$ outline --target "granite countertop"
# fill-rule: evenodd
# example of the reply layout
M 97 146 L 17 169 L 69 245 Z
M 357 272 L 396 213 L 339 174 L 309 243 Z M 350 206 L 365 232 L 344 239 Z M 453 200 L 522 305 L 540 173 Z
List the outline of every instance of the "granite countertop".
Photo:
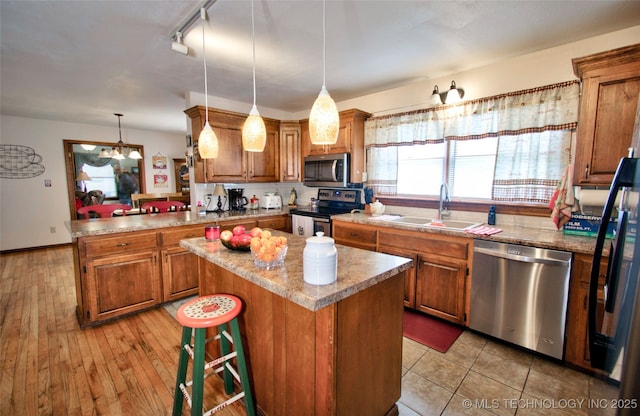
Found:
M 504 231 L 488 236 L 483 236 L 442 228 L 418 226 L 414 226 L 386 221 L 377 220 L 369 214 L 356 213 L 331 216 L 333 221 L 342 221 L 388 228 L 409 230 L 435 234 L 456 236 L 522 245 L 573 252 L 574 253 L 593 254 L 595 246 L 596 238 L 564 234 L 561 230 L 552 230 L 522 227 L 502 226 L 497 225 L 493 227 L 502 229 Z
M 188 211 L 173 212 L 167 213 L 133 215 L 118 217 L 72 220 L 65 223 L 73 238 L 120 233 L 189 225 L 208 224 L 222 224 L 226 221 L 248 219 L 289 214 L 288 206 L 281 209 L 270 209 L 248 210 L 241 212 L 233 212 L 227 211 L 219 214 L 210 212 L 203 216 L 199 216 L 196 212 Z
M 337 302 L 394 276 L 413 266 L 410 259 L 340 245 L 336 245 L 338 266 L 337 282 L 326 285 L 314 285 L 305 282 L 303 278 L 303 252 L 307 238 L 277 231 L 273 235 L 285 235 L 288 240 L 288 250 L 284 266 L 273 270 L 262 270 L 254 266 L 251 253 L 229 250 L 218 241 L 208 242 L 203 238 L 182 239 L 180 245 L 201 257 L 269 291 L 310 310 L 315 311 Z

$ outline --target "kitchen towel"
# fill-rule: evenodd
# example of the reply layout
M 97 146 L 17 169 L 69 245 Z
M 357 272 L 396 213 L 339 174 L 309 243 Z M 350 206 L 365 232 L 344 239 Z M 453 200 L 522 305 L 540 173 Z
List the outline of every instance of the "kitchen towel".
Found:
M 574 210 L 575 202 L 573 186 L 572 182 L 574 166 L 573 164 L 568 164 L 562 177 L 554 193 L 549 202 L 549 209 L 552 209 L 551 217 L 557 229 L 560 229 L 570 220 L 572 211 Z
M 491 235 L 502 232 L 503 230 L 498 228 L 492 227 L 482 226 L 478 226 L 480 227 L 475 227 L 464 231 L 467 233 L 478 235 L 487 235 L 485 236 Z

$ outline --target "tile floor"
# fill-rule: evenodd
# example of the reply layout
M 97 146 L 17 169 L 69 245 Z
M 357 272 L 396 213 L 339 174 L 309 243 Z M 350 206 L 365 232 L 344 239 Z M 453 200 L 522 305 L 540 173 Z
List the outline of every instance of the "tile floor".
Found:
M 554 361 L 520 349 L 511 347 L 467 330 L 458 339 L 445 354 L 404 337 L 403 350 L 403 373 L 401 398 L 398 404 L 400 416 L 463 415 L 615 415 L 605 399 L 616 397 L 615 388 L 602 381 L 558 364 Z
M 579 415 L 602 416 L 614 415 L 615 411 L 608 406 L 608 399 L 616 397 L 617 392 L 613 387 L 602 381 L 558 364 L 554 361 L 533 353 L 490 339 L 471 331 L 466 330 L 445 354 L 439 352 L 407 338 L 403 339 L 403 372 L 401 397 L 398 403 L 400 416 L 506 415 L 531 416 Z M 190 299 L 185 299 L 164 306 L 174 316 L 180 305 Z

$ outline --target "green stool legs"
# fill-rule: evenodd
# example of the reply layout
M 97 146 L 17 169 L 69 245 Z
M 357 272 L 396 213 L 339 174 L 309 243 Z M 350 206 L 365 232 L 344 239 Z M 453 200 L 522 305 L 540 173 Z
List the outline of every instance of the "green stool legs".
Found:
M 255 405 L 253 399 L 238 321 L 235 317 L 228 323 L 232 341 L 227 338 L 229 334 L 226 330 L 227 324 L 218 325 L 218 337 L 214 337 L 220 341 L 221 357 L 205 364 L 206 328 L 192 328 L 184 326 L 183 329 L 174 399 L 173 416 L 181 416 L 183 403 L 186 396 L 192 415 L 202 415 L 203 407 L 204 381 L 205 366 L 212 368 L 221 364 L 214 372 L 223 372 L 225 393 L 230 396 L 234 391 L 234 372 L 231 362 L 234 357 L 237 361 L 237 371 L 235 377 L 239 376 L 242 392 L 238 394 L 207 412 L 207 414 L 213 413 L 225 407 L 232 402 L 244 397 L 246 413 L 251 416 L 255 416 Z M 193 378 L 191 382 L 186 382 L 189 355 L 193 357 Z M 190 344 L 193 331 L 195 335 L 195 341 L 192 350 Z M 187 390 L 188 385 L 192 385 L 192 392 L 190 397 Z M 231 351 L 231 344 L 233 344 L 235 352 Z

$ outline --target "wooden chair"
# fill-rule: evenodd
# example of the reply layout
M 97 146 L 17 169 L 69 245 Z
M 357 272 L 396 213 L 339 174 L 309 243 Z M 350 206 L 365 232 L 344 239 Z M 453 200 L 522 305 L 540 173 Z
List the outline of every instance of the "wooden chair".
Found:
M 138 194 L 132 194 L 131 196 L 132 204 L 134 208 L 141 208 L 145 202 L 158 201 L 163 201 L 172 200 L 175 198 L 181 197 L 184 195 L 181 193 L 142 193 Z
M 118 210 L 122 210 L 122 216 L 126 215 L 126 210 L 131 210 L 131 206 L 127 204 L 108 204 L 104 205 L 91 205 L 82 207 L 77 210 L 78 214 L 84 215 L 88 219 L 91 212 L 98 214 L 99 217 L 103 218 L 112 216 L 114 211 Z
M 150 201 L 152 202 L 147 202 L 142 205 L 141 209 L 147 212 L 147 213 L 160 212 L 178 211 L 184 208 L 185 204 L 179 201 Z

